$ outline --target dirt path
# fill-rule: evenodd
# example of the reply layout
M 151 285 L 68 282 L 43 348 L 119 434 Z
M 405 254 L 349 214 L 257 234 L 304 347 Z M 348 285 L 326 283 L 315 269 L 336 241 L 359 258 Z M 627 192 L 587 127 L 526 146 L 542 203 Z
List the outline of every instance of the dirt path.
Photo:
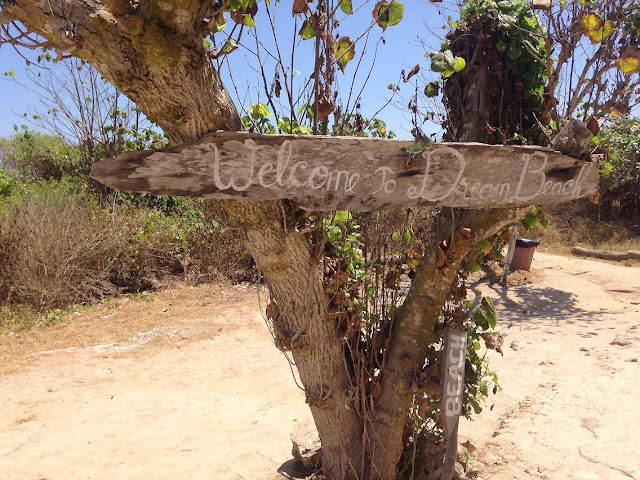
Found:
M 308 415 L 303 393 L 294 384 L 286 359 L 273 345 L 258 308 L 255 291 L 192 289 L 183 286 L 176 292 L 160 292 L 153 303 L 130 302 L 99 312 L 89 324 L 122 318 L 151 327 L 154 315 L 159 325 L 127 340 L 121 328 L 97 327 L 103 331 L 96 347 L 68 347 L 52 353 L 50 344 L 25 371 L 0 377 L 0 480 L 146 479 L 270 479 L 283 462 L 292 458 L 289 434 L 295 422 Z M 57 342 L 84 344 L 86 338 L 72 326 L 59 323 L 51 333 Z M 164 309 L 171 309 L 170 326 L 161 317 Z M 211 303 L 201 302 L 207 294 L 216 296 Z
M 154 295 L 154 302 L 123 301 L 78 312 L 77 318 L 46 329 L 0 335 L 0 434 L 0 480 L 151 479 L 272 480 L 277 469 L 291 458 L 289 433 L 297 421 L 309 418 L 303 394 L 293 382 L 287 361 L 272 344 L 253 290 L 182 287 Z M 492 355 L 492 366 L 498 371 L 504 392 L 490 398 L 483 413 L 474 421 L 463 423 L 461 437 L 479 448 L 474 454 L 483 465 L 479 475 L 485 479 L 640 479 L 640 412 L 640 362 L 640 268 L 536 253 L 532 284 L 502 288 L 483 286 L 506 311 L 501 316 L 505 337 L 505 356 Z
M 495 403 L 493 411 L 486 407 L 478 420 L 464 424 L 460 441 L 469 440 L 478 448 L 477 455 L 484 466 L 482 477 L 488 479 L 640 479 L 640 384 L 640 272 L 640 268 L 619 266 L 611 263 L 558 256 L 536 254 L 533 284 L 503 288 L 483 286 L 483 290 L 494 298 L 501 311 L 500 319 L 505 328 L 504 357 L 491 351 L 490 365 L 499 373 L 503 393 L 489 400 L 488 406 Z

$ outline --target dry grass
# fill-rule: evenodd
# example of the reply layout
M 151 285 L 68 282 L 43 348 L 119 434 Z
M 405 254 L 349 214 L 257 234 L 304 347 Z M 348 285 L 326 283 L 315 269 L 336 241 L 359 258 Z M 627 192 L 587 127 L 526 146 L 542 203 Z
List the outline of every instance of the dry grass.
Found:
M 576 201 L 571 203 L 555 205 L 544 210 L 550 221 L 548 228 L 537 227 L 531 232 L 524 232 L 520 235 L 541 241 L 541 247 L 557 252 L 566 253 L 575 245 L 591 248 L 619 251 L 640 250 L 640 226 L 628 220 L 606 218 L 599 214 L 597 206 L 584 201 Z
M 192 228 L 179 216 L 169 217 L 157 211 L 142 208 L 100 207 L 87 195 L 69 192 L 59 186 L 53 188 L 49 185 L 8 199 L 0 208 L 0 307 L 0 323 L 17 322 L 25 325 L 54 323 L 68 305 L 88 303 L 114 294 L 155 289 L 177 279 L 189 279 L 196 283 L 203 281 L 220 281 L 227 278 L 239 279 L 247 272 L 248 256 L 241 242 L 218 229 Z M 48 312 L 45 316 L 33 312 Z
M 181 267 L 176 264 L 176 245 L 160 231 L 151 233 L 140 231 L 141 222 L 132 214 L 121 214 L 106 211 L 91 204 L 89 199 L 79 195 L 69 195 L 59 189 L 45 192 L 37 192 L 27 197 L 21 197 L 5 206 L 0 214 L 0 294 L 6 303 L 27 305 L 38 310 L 63 307 L 70 304 L 87 302 L 93 299 L 116 293 L 120 289 L 141 286 L 152 278 L 177 273 Z

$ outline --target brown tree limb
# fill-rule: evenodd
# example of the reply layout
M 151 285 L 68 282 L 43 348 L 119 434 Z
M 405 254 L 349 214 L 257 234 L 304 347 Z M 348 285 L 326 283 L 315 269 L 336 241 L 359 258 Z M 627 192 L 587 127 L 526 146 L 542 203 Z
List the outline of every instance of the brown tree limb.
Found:
M 429 347 L 433 342 L 433 331 L 440 311 L 449 294 L 453 279 L 462 261 L 474 245 L 497 232 L 521 216 L 527 210 L 519 209 L 492 209 L 488 210 L 463 210 L 454 218 L 444 209 L 431 235 L 431 250 L 426 253 L 418 269 L 408 296 L 396 316 L 390 344 L 381 376 L 382 392 L 376 402 L 376 416 L 373 422 L 372 449 L 373 464 L 395 467 L 403 449 L 402 434 L 413 399 L 413 388 L 416 375 L 424 364 Z M 444 265 L 438 266 L 439 246 L 445 239 L 449 244 Z M 392 470 L 379 470 L 374 478 L 386 479 L 393 478 Z M 455 233 L 462 228 L 470 228 L 471 239 Z
M 138 9 L 127 15 L 120 3 L 117 15 L 101 3 L 92 0 L 60 1 L 35 0 L 26 2 L 4 3 L 2 12 L 3 21 L 18 20 L 30 31 L 43 37 L 58 49 L 74 49 L 73 54 L 95 66 L 107 80 L 136 102 L 149 119 L 161 126 L 172 142 L 179 143 L 192 140 L 207 132 L 221 129 L 242 130 L 242 125 L 239 115 L 210 60 L 195 26 L 185 34 L 186 27 L 193 19 L 193 15 L 184 14 L 178 19 L 169 20 L 168 15 Z

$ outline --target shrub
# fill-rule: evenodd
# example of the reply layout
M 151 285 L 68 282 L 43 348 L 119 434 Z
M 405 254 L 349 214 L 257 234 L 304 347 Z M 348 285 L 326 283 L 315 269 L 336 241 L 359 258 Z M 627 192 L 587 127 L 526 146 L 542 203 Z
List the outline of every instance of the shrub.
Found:
M 4 196 L 5 197 L 10 195 L 15 191 L 21 187 L 21 183 L 12 175 L 8 174 L 3 168 L 0 168 L 0 202 Z
M 79 176 L 81 167 L 79 150 L 75 147 L 71 146 L 59 137 L 42 133 L 29 131 L 25 128 L 23 133 L 17 133 L 8 138 L 0 140 L 3 152 L 3 163 L 5 168 L 15 171 L 23 181 L 59 180 L 67 176 Z
M 614 120 L 604 127 L 595 140 L 604 152 L 604 157 L 600 164 L 605 190 L 602 200 L 602 204 L 606 213 L 612 218 L 621 216 L 630 219 L 640 220 L 640 119 L 636 118 Z
M 224 276 L 236 275 L 237 266 L 248 260 L 242 244 L 226 236 L 224 231 L 197 211 L 170 216 L 154 210 L 118 206 L 115 202 L 108 207 L 100 206 L 94 196 L 70 190 L 63 182 L 42 182 L 29 185 L 26 191 L 8 197 L 0 205 L 0 302 L 27 305 L 39 310 L 62 307 L 125 291 L 139 291 L 160 286 L 163 281 L 185 275 L 198 280 L 220 279 Z

